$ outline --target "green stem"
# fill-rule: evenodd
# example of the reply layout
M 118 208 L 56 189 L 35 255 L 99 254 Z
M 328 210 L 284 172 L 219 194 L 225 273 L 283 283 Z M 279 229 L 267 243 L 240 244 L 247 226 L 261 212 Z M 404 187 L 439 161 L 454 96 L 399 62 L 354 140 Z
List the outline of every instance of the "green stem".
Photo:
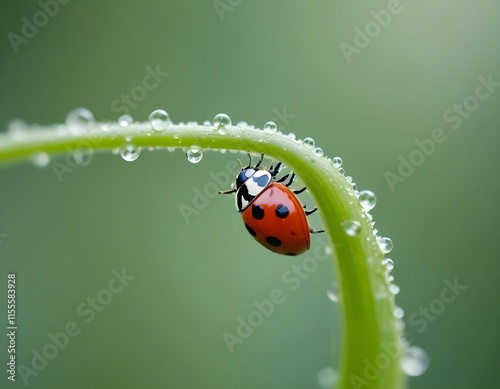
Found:
M 338 388 L 367 387 L 371 388 L 394 389 L 404 387 L 405 378 L 399 366 L 401 336 L 394 313 L 394 299 L 385 276 L 386 270 L 382 263 L 383 257 L 373 233 L 373 229 L 352 188 L 343 175 L 325 159 L 295 140 L 279 134 L 272 134 L 250 128 L 230 127 L 225 135 L 219 135 L 211 126 L 191 125 L 172 125 L 163 132 L 152 131 L 149 123 L 134 123 L 125 128 L 115 124 L 105 124 L 110 128 L 103 132 L 103 123 L 96 123 L 76 133 L 71 133 L 62 126 L 32 128 L 16 136 L 7 133 L 0 136 L 0 167 L 13 162 L 29 159 L 34 153 L 45 152 L 52 156 L 68 154 L 77 149 L 112 150 L 119 148 L 128 137 L 138 147 L 188 147 L 196 145 L 202 148 L 231 149 L 261 153 L 281 161 L 295 171 L 302 179 L 315 200 L 318 207 L 336 259 L 335 264 L 341 297 L 338 302 L 341 318 L 342 342 Z M 343 227 L 343 221 L 358 221 L 362 230 L 355 237 L 347 235 Z

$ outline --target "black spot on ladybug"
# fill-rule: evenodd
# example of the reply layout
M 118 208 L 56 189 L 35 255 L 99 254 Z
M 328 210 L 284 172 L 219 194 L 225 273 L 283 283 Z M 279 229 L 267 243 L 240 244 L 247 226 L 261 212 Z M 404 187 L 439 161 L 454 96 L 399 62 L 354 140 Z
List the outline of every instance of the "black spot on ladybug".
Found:
M 254 229 L 247 224 L 245 222 L 245 226 L 247 230 L 252 236 L 256 236 L 256 233 Z
M 292 256 L 296 256 L 298 254 L 294 252 L 289 252 L 284 255 Z
M 278 218 L 286 218 L 289 214 L 289 210 L 285 205 L 279 204 L 276 208 L 275 213 Z
M 272 236 L 268 236 L 267 238 L 266 236 L 266 241 L 271 245 L 275 247 L 277 247 L 281 245 L 282 244 L 281 240 L 277 238 Z
M 252 215 L 255 219 L 260 220 L 264 218 L 264 209 L 259 205 L 253 205 L 252 210 Z

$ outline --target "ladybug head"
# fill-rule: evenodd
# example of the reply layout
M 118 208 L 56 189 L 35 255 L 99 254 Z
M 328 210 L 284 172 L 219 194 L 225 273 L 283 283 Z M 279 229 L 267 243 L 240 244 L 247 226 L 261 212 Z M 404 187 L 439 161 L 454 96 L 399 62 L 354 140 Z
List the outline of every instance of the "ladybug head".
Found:
M 245 181 L 246 181 L 253 175 L 254 175 L 257 170 L 253 168 L 249 167 L 245 167 L 239 172 L 236 178 L 236 187 L 237 189 L 241 187 Z

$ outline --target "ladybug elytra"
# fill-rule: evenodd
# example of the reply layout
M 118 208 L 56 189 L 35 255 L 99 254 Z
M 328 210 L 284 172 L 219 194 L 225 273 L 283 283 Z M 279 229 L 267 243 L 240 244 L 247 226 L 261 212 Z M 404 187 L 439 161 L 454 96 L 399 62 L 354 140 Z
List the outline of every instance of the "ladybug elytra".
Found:
M 280 161 L 274 168 L 272 163 L 268 169 L 259 169 L 264 157 L 263 153 L 255 166 L 251 166 L 251 157 L 249 153 L 249 166 L 243 167 L 239 161 L 241 169 L 236 178 L 235 188 L 218 193 L 223 194 L 236 193 L 236 208 L 241 215 L 246 228 L 256 241 L 268 249 L 279 254 L 294 256 L 307 251 L 310 247 L 310 233 L 325 232 L 321 230 L 315 230 L 309 227 L 307 216 L 315 212 L 317 207 L 307 212 L 296 195 L 302 193 L 306 188 L 295 190 L 289 188 L 295 178 L 294 173 L 284 175 L 281 179 L 275 179 L 282 165 Z

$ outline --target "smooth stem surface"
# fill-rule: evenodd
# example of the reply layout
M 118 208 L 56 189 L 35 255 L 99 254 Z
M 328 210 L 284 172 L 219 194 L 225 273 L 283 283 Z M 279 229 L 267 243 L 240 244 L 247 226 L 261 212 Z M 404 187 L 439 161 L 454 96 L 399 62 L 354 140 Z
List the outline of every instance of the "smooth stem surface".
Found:
M 131 138 L 134 145 L 142 147 L 189 147 L 195 145 L 203 148 L 232 149 L 261 153 L 281 161 L 300 176 L 315 200 L 318 207 L 336 259 L 335 264 L 341 294 L 339 300 L 342 340 L 338 388 L 368 388 L 394 389 L 404 387 L 405 378 L 400 368 L 400 332 L 397 328 L 394 313 L 394 297 L 389 291 L 383 263 L 383 254 L 379 248 L 366 212 L 362 209 L 352 188 L 343 175 L 324 158 L 319 156 L 299 142 L 279 134 L 269 134 L 259 130 L 231 126 L 225 135 L 220 135 L 211 126 L 191 125 L 172 125 L 166 130 L 161 132 L 153 131 L 148 123 L 134 123 L 125 128 L 115 124 L 107 124 L 108 130 L 102 131 L 102 123 L 95 123 L 85 129 L 64 134 L 64 126 L 29 129 L 14 136 L 8 134 L 0 136 L 0 168 L 13 162 L 29 159 L 36 152 L 45 152 L 52 156 L 63 154 L 67 156 L 76 150 L 113 150 L 124 144 L 126 136 Z M 341 224 L 346 221 L 358 221 L 361 226 L 361 232 L 353 237 L 346 234 Z

